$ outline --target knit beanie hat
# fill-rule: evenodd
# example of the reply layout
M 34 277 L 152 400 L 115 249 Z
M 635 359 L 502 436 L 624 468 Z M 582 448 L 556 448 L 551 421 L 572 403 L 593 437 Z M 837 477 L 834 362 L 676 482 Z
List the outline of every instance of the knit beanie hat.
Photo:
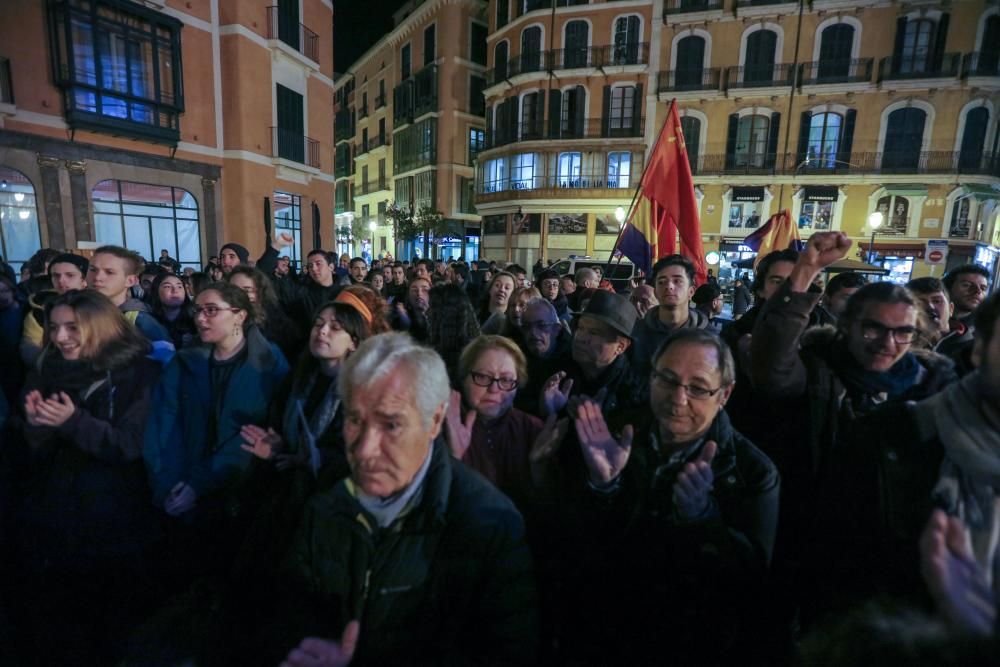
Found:
M 229 249 L 233 251 L 239 258 L 241 264 L 246 264 L 249 258 L 249 253 L 248 249 L 241 245 L 236 243 L 227 243 L 220 248 L 220 256 L 222 251 Z

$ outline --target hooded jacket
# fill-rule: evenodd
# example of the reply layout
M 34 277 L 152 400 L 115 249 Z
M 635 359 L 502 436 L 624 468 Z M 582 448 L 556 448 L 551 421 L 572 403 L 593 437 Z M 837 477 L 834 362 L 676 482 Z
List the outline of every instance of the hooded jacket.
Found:
M 709 318 L 697 309 L 689 308 L 689 318 L 677 328 L 666 326 L 658 317 L 659 308 L 651 308 L 641 320 L 637 321 L 632 334 L 633 343 L 630 349 L 633 371 L 646 384 L 650 370 L 652 357 L 659 345 L 672 333 L 679 328 L 689 328 L 708 329 L 710 323 Z
M 214 415 L 218 441 L 209 433 L 210 413 L 216 404 L 211 395 L 211 346 L 201 345 L 181 350 L 168 365 L 153 393 L 153 402 L 157 409 L 152 411 L 146 425 L 143 453 L 150 476 L 154 503 L 161 508 L 168 493 L 180 481 L 188 483 L 199 497 L 224 490 L 238 480 L 251 461 L 252 455 L 242 450 L 241 427 L 247 424 L 262 424 L 267 416 L 270 399 L 290 368 L 278 346 L 268 342 L 254 326 L 246 334 L 247 358 L 234 373 L 227 385 L 225 398 L 220 403 L 220 412 Z

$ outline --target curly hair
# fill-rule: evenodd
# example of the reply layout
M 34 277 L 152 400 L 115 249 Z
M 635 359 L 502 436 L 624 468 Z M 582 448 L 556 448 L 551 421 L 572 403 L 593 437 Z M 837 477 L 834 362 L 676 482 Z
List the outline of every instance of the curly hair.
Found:
M 385 299 L 370 284 L 364 283 L 344 287 L 343 291 L 350 293 L 359 298 L 368 308 L 372 315 L 371 330 L 372 336 L 393 330 L 387 319 L 388 305 Z
M 280 309 L 280 304 L 274 288 L 269 278 L 262 272 L 255 268 L 243 265 L 238 265 L 227 275 L 225 281 L 230 284 L 236 276 L 246 276 L 253 282 L 256 296 L 254 321 L 262 330 L 267 323 L 268 315 Z

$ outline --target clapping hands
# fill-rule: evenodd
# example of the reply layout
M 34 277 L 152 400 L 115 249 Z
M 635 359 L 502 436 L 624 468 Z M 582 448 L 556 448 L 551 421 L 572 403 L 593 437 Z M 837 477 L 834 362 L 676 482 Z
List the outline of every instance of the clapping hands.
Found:
M 33 390 L 25 396 L 25 412 L 28 423 L 33 426 L 40 426 L 59 427 L 71 418 L 75 412 L 76 408 L 71 398 L 63 391 L 44 399 L 38 390 Z
M 701 516 L 708 510 L 714 477 L 711 467 L 711 463 L 717 453 L 717 444 L 713 441 L 707 441 L 703 447 L 701 453 L 696 460 L 686 464 L 676 478 L 673 489 L 673 503 L 675 511 L 682 520 L 694 520 Z

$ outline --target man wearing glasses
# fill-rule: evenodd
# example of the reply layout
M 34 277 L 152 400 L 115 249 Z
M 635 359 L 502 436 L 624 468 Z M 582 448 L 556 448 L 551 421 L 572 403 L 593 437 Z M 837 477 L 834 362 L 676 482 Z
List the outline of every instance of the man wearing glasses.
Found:
M 539 414 L 539 397 L 546 380 L 559 371 L 568 368 L 571 363 L 572 335 L 560 319 L 556 307 L 544 296 L 530 299 L 525 306 L 520 327 L 521 336 L 518 340 L 519 346 L 524 353 L 531 370 L 528 381 L 518 393 L 516 403 L 518 408 L 532 414 Z

